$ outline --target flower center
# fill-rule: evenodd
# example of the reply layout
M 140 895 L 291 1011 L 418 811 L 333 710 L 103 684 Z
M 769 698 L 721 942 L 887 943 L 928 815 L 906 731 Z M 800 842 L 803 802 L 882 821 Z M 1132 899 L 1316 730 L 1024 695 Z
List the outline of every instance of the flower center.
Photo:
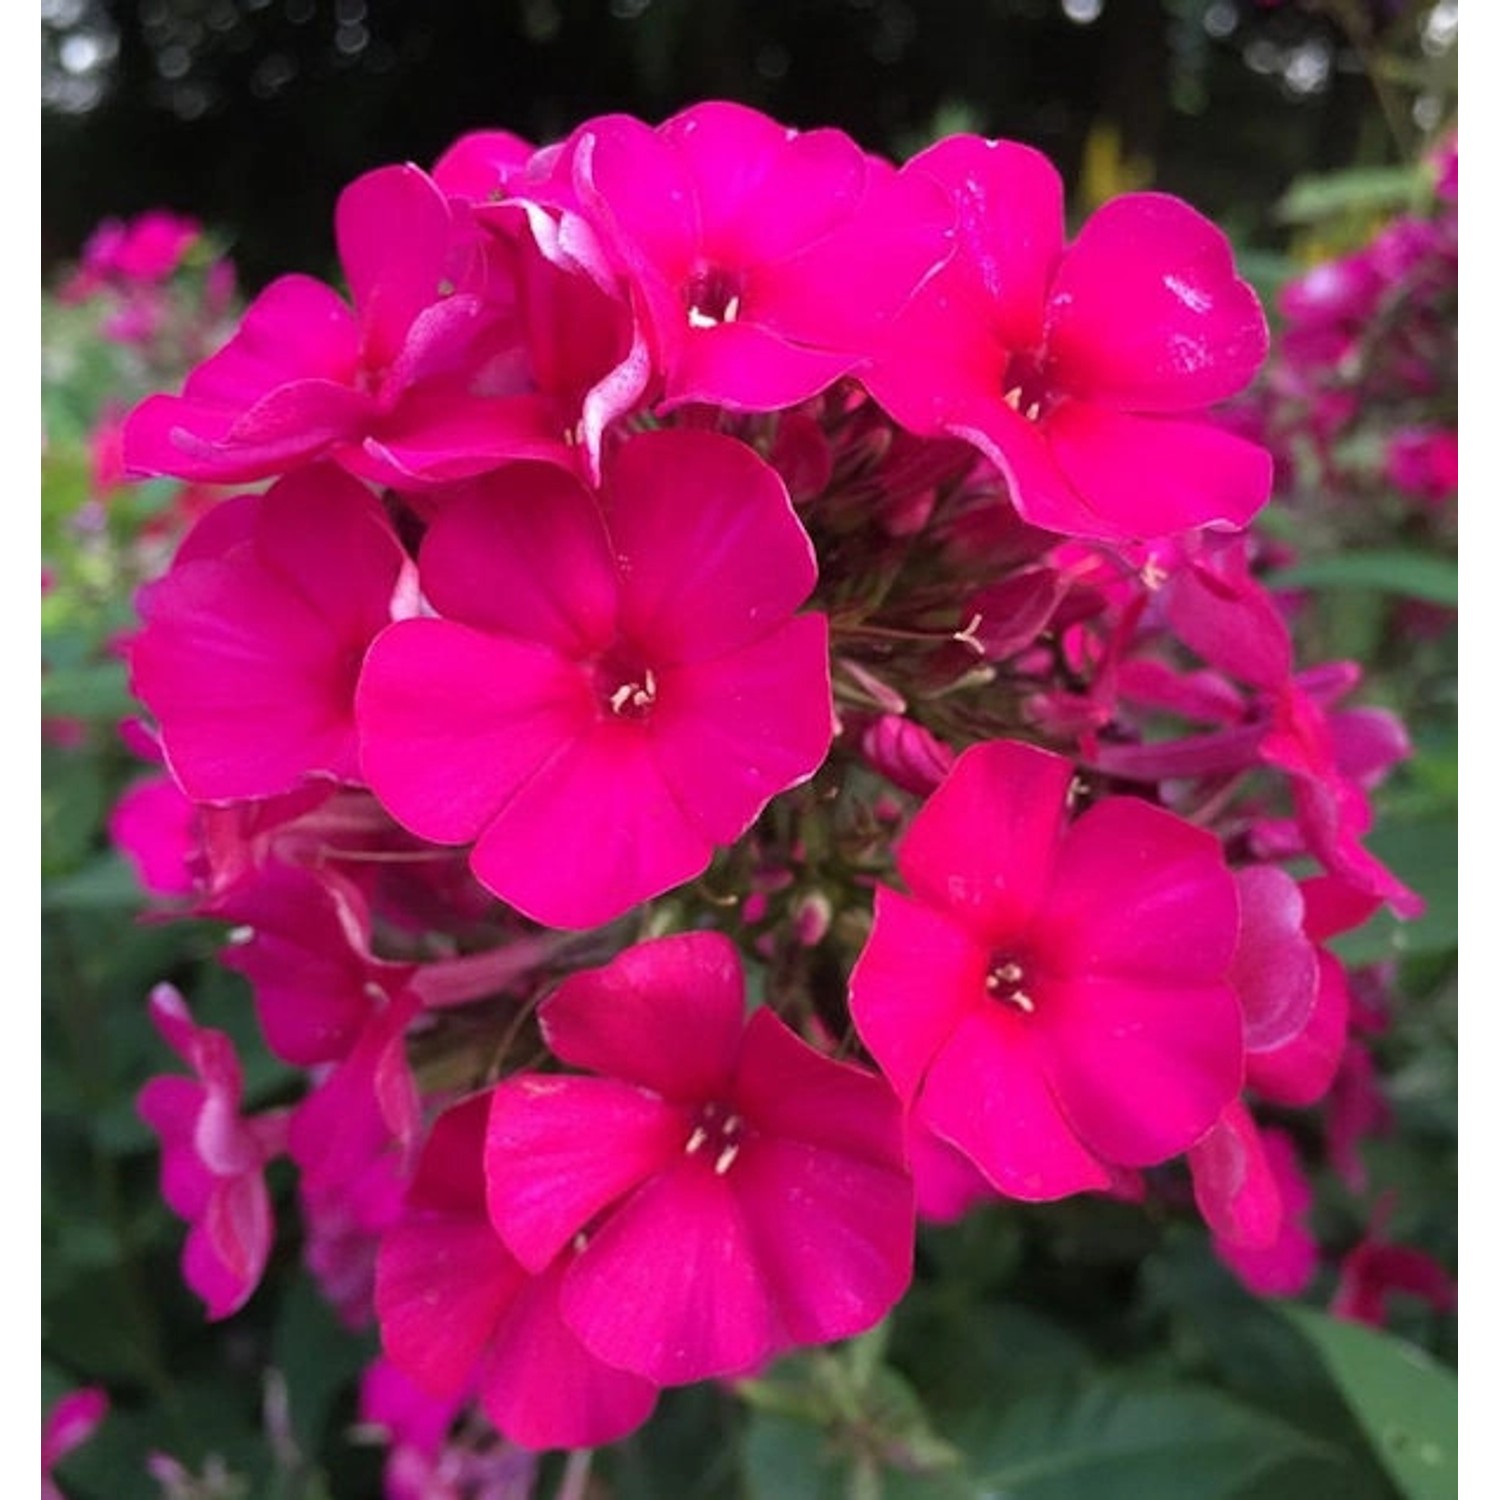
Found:
M 745 1132 L 744 1120 L 726 1106 L 716 1102 L 709 1102 L 700 1109 L 684 1146 L 684 1153 L 689 1156 L 699 1155 L 711 1162 L 714 1173 L 722 1177 L 729 1171 L 740 1151 Z
M 594 663 L 593 674 L 594 686 L 601 706 L 612 716 L 628 720 L 639 720 L 648 717 L 656 702 L 658 686 L 653 669 L 629 655 L 611 652 Z
M 985 979 L 986 992 L 995 999 L 1028 1015 L 1035 1012 L 1035 999 L 1028 993 L 1026 968 L 1016 956 L 1001 954 L 994 957 Z
M 1010 356 L 1001 383 L 1005 402 L 1029 421 L 1036 422 L 1049 412 L 1056 403 L 1040 360 L 1032 353 L 1017 353 Z
M 688 324 L 694 328 L 708 328 L 735 321 L 739 315 L 741 286 L 738 274 L 712 265 L 696 270 L 689 279 L 683 292 Z

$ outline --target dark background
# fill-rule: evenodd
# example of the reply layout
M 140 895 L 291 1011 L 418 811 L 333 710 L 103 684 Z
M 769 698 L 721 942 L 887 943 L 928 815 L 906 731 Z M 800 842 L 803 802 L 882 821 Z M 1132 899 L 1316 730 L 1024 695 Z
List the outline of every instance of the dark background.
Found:
M 43 256 L 47 269 L 72 256 L 98 220 L 161 204 L 194 214 L 227 239 L 249 287 L 285 270 L 330 268 L 332 207 L 339 189 L 364 169 L 398 160 L 428 164 L 463 131 L 503 127 L 542 144 L 596 113 L 624 109 L 652 122 L 701 97 L 737 98 L 796 126 L 839 125 L 872 149 L 900 158 L 954 128 L 1024 140 L 1045 150 L 1077 187 L 1092 134 L 1095 158 L 1148 164 L 1134 181 L 1185 195 L 1245 244 L 1275 247 L 1279 232 L 1270 208 L 1297 174 L 1396 156 L 1404 123 L 1382 124 L 1364 68 L 1367 55 L 1427 9 L 1383 0 L 1291 4 L 1252 0 L 513 0 L 43 0 Z

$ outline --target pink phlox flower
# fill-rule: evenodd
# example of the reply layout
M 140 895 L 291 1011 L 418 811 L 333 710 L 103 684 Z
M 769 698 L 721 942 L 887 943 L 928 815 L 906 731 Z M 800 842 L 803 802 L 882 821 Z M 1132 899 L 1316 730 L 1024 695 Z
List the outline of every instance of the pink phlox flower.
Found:
M 1213 1250 L 1250 1290 L 1262 1296 L 1294 1296 L 1306 1289 L 1316 1271 L 1319 1246 L 1304 1221 L 1313 1204 L 1313 1192 L 1302 1170 L 1291 1138 L 1283 1130 L 1261 1130 L 1242 1104 L 1237 1102 L 1211 1134 L 1189 1153 L 1197 1201 L 1213 1233 Z
M 262 495 L 242 495 L 211 510 L 183 543 L 171 572 L 142 590 L 137 601 L 144 623 L 129 650 L 132 688 L 156 718 L 167 763 L 184 791 L 197 802 L 273 797 L 316 775 L 347 783 L 360 780 L 353 707 L 356 681 L 367 645 L 385 624 L 416 609 L 416 573 L 372 493 L 337 469 L 319 467 L 288 476 Z
M 1242 527 L 1269 496 L 1273 462 L 1266 451 L 1203 418 L 1204 411 L 1247 385 L 1267 351 L 1266 318 L 1250 286 L 1236 276 L 1228 240 L 1214 225 L 1176 198 L 1152 193 L 1127 194 L 1098 209 L 1071 244 L 1065 244 L 1062 180 L 1043 155 L 1017 143 L 953 135 L 912 158 L 901 175 L 934 177 L 954 199 L 959 224 L 957 252 L 898 315 L 863 378 L 876 399 L 903 425 L 922 435 L 943 432 L 970 440 L 1004 472 L 1013 504 L 1032 524 L 1070 536 L 1147 539 L 1206 526 Z
M 1333 707 L 1360 679 L 1352 663 L 1330 663 L 1295 674 L 1290 633 L 1273 598 L 1251 574 L 1246 550 L 1232 545 L 1174 570 L 1162 585 L 1162 619 L 1175 638 L 1207 663 L 1211 673 L 1180 675 L 1162 664 L 1134 661 L 1121 668 L 1121 685 L 1128 699 L 1225 726 L 1212 732 L 1147 743 L 1102 746 L 1089 757 L 1104 772 L 1150 780 L 1243 772 L 1262 765 L 1287 777 L 1299 839 L 1290 848 L 1306 848 L 1333 873 L 1385 900 L 1399 916 L 1418 915 L 1422 901 L 1360 844 L 1372 821 L 1368 791 L 1411 747 L 1396 716 L 1379 709 L 1338 710 Z M 1287 840 L 1272 823 L 1259 835 L 1262 854 L 1289 852 Z
M 782 1350 L 853 1336 L 880 1321 L 906 1289 L 912 1270 L 914 1206 L 896 1102 L 880 1078 L 817 1052 L 766 1008 L 744 1019 L 744 978 L 735 949 L 721 934 L 702 931 L 663 938 L 628 949 L 604 968 L 571 975 L 539 1009 L 544 1038 L 556 1055 L 589 1075 L 517 1075 L 494 1090 L 485 1159 L 490 1220 L 520 1263 L 537 1272 L 569 1256 L 559 1287 L 560 1316 L 594 1356 L 663 1385 L 751 1372 Z
M 107 287 L 149 286 L 166 280 L 179 266 L 188 252 L 202 237 L 202 228 L 196 220 L 164 209 L 151 209 L 128 221 L 112 217 L 100 222 L 83 246 L 80 266 L 59 293 L 63 301 L 79 301 Z
M 264 1176 L 265 1165 L 285 1150 L 286 1116 L 278 1111 L 248 1118 L 241 1114 L 242 1075 L 232 1042 L 225 1033 L 196 1026 L 181 995 L 169 985 L 159 985 L 150 996 L 150 1016 L 158 1031 L 189 1067 L 193 1076 L 169 1075 L 150 1079 L 138 1097 L 138 1112 L 160 1137 L 162 1149 L 161 1190 L 168 1207 L 191 1225 L 181 1260 L 185 1281 L 204 1302 L 210 1319 L 226 1318 L 245 1304 L 263 1273 L 273 1237 L 272 1208 Z
M 997 741 L 971 747 L 913 820 L 896 856 L 910 895 L 878 887 L 872 933 L 851 977 L 851 1011 L 861 1037 L 917 1122 L 969 1158 L 1001 1193 L 1025 1199 L 1048 1199 L 1111 1185 L 1111 1168 L 1156 1164 L 1196 1144 L 1239 1092 L 1244 1068 L 1243 1021 L 1229 975 L 1239 924 L 1237 891 L 1216 838 L 1160 809 L 1128 796 L 1102 799 L 1075 821 L 1067 817 L 1073 766 L 1061 757 L 1020 743 Z
M 57 1400 L 46 1413 L 41 1436 L 41 1500 L 66 1500 L 52 1476 L 52 1471 L 67 1455 L 89 1440 L 108 1413 L 110 1404 L 106 1391 L 100 1387 L 85 1387 L 71 1392 Z
M 515 309 L 487 283 L 493 271 L 467 201 L 449 198 L 421 169 L 409 165 L 380 168 L 357 179 L 340 197 L 335 218 L 339 253 L 351 290 L 353 309 L 330 287 L 303 275 L 282 276 L 254 300 L 230 343 L 190 373 L 180 396 L 152 396 L 132 413 L 127 425 L 126 454 L 131 472 L 230 482 L 264 478 L 327 455 L 382 483 L 419 486 L 485 471 L 515 455 L 509 367 L 515 361 Z
M 363 1326 L 371 1317 L 376 1246 L 380 1235 L 395 1222 L 412 1175 L 422 1126 L 421 1100 L 405 1052 L 405 1032 L 419 1008 L 415 995 L 403 990 L 379 1008 L 371 1008 L 347 1053 L 336 1064 L 318 1070 L 312 1092 L 290 1113 L 287 1150 L 300 1170 L 299 1195 L 307 1231 L 306 1260 L 324 1292 L 349 1326 Z
M 1384 463 L 1386 479 L 1397 489 L 1436 508 L 1444 505 L 1457 495 L 1459 472 L 1457 431 L 1451 428 L 1411 426 L 1399 429 L 1388 439 Z
M 382 1237 L 377 1266 L 376 1303 L 386 1358 L 434 1400 L 457 1400 L 474 1394 L 500 1433 L 526 1448 L 599 1446 L 627 1435 L 648 1417 L 656 1401 L 653 1383 L 601 1361 L 586 1349 L 559 1316 L 558 1289 L 572 1258 L 566 1249 L 537 1275 L 522 1266 L 497 1235 L 486 1213 L 484 1155 L 490 1096 L 478 1094 L 439 1115 L 422 1153 L 401 1220 Z
M 1386 1232 L 1396 1204 L 1394 1194 L 1384 1194 L 1372 1214 L 1369 1231 L 1340 1262 L 1338 1281 L 1328 1310 L 1334 1315 L 1381 1329 L 1387 1325 L 1390 1295 L 1399 1294 L 1423 1301 L 1437 1314 L 1451 1314 L 1457 1307 L 1456 1283 L 1444 1266 L 1425 1252 L 1389 1241 Z
M 701 401 L 744 412 L 795 406 L 849 372 L 871 346 L 880 328 L 952 249 L 952 211 L 932 182 L 897 174 L 837 130 L 794 131 L 743 105 L 716 101 L 691 106 L 654 129 L 622 114 L 587 122 L 566 144 L 563 157 L 577 201 L 635 290 L 639 315 L 648 331 L 664 409 Z
M 819 614 L 794 615 L 817 577 L 812 548 L 774 471 L 736 439 L 702 432 L 659 431 L 633 437 L 614 452 L 598 496 L 555 468 L 520 464 L 447 500 L 421 547 L 422 590 L 438 617 L 400 621 L 379 636 L 370 652 L 357 694 L 363 770 L 375 795 L 402 825 L 439 844 L 474 843 L 471 868 L 485 886 L 534 920 L 562 928 L 595 926 L 703 871 L 715 848 L 738 840 L 772 796 L 812 776 L 826 755 L 833 731 L 826 620 Z
M 281 1059 L 304 1067 L 342 1060 L 353 1051 L 362 1032 L 381 1009 L 400 1003 L 417 966 L 378 959 L 371 950 L 372 917 L 362 892 L 333 870 L 304 868 L 275 861 L 205 909 L 213 915 L 236 924 L 220 962 L 245 976 L 253 987 L 257 1012 L 269 1047 Z

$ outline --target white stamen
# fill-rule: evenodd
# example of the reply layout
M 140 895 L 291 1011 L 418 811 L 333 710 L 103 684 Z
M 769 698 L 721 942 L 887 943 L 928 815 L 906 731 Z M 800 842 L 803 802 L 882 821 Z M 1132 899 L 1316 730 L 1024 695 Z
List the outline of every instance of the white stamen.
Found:
M 255 933 L 253 927 L 246 925 L 233 927 L 226 937 L 226 942 L 233 946 L 239 946 L 249 943 L 254 939 Z
M 725 1146 L 715 1161 L 713 1170 L 716 1175 L 724 1176 L 728 1171 L 739 1153 L 740 1148 L 738 1144 L 732 1143 Z
M 687 313 L 687 320 L 691 328 L 703 329 L 718 326 L 720 320 L 705 313 L 695 306 L 689 306 Z
M 686 1154 L 694 1154 L 702 1147 L 707 1138 L 707 1132 L 699 1126 L 694 1128 L 687 1142 L 685 1149 Z

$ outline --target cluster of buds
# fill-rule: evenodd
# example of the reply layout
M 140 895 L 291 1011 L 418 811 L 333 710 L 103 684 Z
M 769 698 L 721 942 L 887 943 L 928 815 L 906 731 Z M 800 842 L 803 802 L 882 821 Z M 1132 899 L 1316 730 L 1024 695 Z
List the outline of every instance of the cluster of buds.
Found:
M 377 1320 L 405 1431 L 482 1418 L 522 1449 L 599 1446 L 637 1428 L 664 1387 L 755 1372 L 779 1354 L 870 1330 L 909 1287 L 917 1218 L 950 1222 L 985 1201 L 1192 1192 L 1220 1247 L 1295 1280 L 1301 1203 L 1295 1154 L 1256 1112 L 1317 1104 L 1335 1083 L 1350 1021 L 1347 977 L 1326 942 L 1384 904 L 1409 915 L 1420 903 L 1365 847 L 1372 786 L 1407 749 L 1391 715 L 1348 705 L 1356 665 L 1301 665 L 1247 525 L 1271 491 L 1271 455 L 1215 420 L 1266 354 L 1266 321 L 1218 229 L 1169 195 L 1121 196 L 1067 237 L 1059 175 L 1024 145 L 955 135 L 896 168 L 833 130 L 792 131 L 742 106 L 709 102 L 654 126 L 609 115 L 540 150 L 501 132 L 464 137 L 431 169 L 383 167 L 343 192 L 335 226 L 350 297 L 303 275 L 269 285 L 225 346 L 126 425 L 131 471 L 243 488 L 208 511 L 140 601 L 128 662 L 163 772 L 119 811 L 114 830 L 156 892 L 230 927 L 222 961 L 248 978 L 269 1049 L 309 1077 L 301 1102 L 247 1117 L 234 1052 L 163 987 L 152 1014 L 191 1074 L 152 1081 L 142 1105 L 163 1139 L 166 1198 L 191 1223 L 183 1269 L 214 1317 L 240 1308 L 260 1278 L 273 1233 L 264 1167 L 284 1154 L 297 1166 L 307 1265 L 350 1324 Z M 406 1462 L 440 1462 L 427 1440 L 400 1445 Z

